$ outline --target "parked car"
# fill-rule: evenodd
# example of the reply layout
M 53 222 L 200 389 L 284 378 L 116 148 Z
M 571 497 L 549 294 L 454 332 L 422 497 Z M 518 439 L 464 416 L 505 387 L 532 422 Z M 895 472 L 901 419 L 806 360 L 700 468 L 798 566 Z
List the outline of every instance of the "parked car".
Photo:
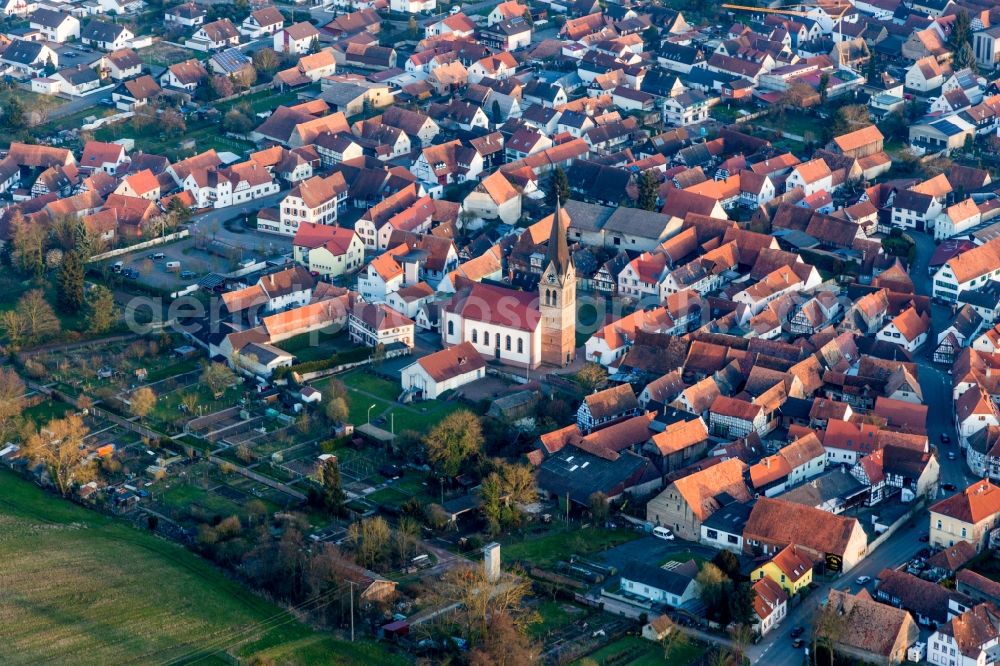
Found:
M 805 630 L 803 626 L 795 626 L 790 633 L 790 635 L 793 639 L 802 636 Z
M 166 257 L 165 253 L 161 252 L 151 253 L 150 258 L 156 261 L 162 260 Z
M 871 577 L 866 575 L 863 575 L 856 578 L 856 583 L 860 585 L 864 585 L 871 581 Z
M 186 270 L 181 272 L 179 277 L 182 279 L 190 279 L 196 277 L 196 273 L 194 271 Z
M 925 543 L 929 542 L 929 536 L 927 533 L 923 533 L 918 537 L 918 541 Z
M 947 444 L 951 441 L 949 436 L 943 433 L 940 436 L 940 440 L 942 444 Z
M 674 540 L 674 536 L 671 530 L 665 527 L 658 526 L 653 529 L 652 533 L 654 537 L 659 538 L 665 540 Z
M 957 490 L 957 485 L 950 483 L 941 483 L 941 489 L 948 492 L 953 492 Z
M 794 648 L 798 649 L 803 647 L 804 645 L 804 640 L 800 638 L 797 638 L 793 640 L 792 644 L 793 648 Z

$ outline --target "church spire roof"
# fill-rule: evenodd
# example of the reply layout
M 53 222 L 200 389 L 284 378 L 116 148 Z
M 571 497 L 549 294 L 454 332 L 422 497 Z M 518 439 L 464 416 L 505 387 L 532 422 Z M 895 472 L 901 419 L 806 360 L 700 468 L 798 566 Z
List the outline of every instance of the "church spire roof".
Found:
M 556 208 L 553 215 L 552 224 L 546 254 L 546 264 L 554 264 L 555 271 L 560 275 L 565 274 L 572 261 L 569 252 L 566 237 L 566 232 L 568 217 L 557 198 Z

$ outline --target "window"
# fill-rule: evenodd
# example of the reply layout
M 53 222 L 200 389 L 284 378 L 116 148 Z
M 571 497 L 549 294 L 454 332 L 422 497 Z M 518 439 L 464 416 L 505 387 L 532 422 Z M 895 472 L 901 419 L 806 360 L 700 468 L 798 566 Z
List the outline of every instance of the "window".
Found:
M 963 527 L 961 530 L 961 535 L 964 539 L 967 535 L 967 528 Z
M 507 335 L 506 337 L 505 344 L 506 351 L 511 351 L 511 336 Z
M 488 331 L 484 331 L 484 344 L 485 346 L 489 346 L 490 342 L 490 336 Z
M 517 343 L 517 353 L 522 354 L 523 354 L 523 338 L 518 338 Z
M 478 343 L 478 335 L 476 330 L 472 330 L 472 341 L 474 344 Z
M 942 530 L 942 522 L 940 519 L 936 521 L 936 529 L 940 530 L 941 528 Z
M 454 321 L 450 320 L 447 325 L 447 331 L 449 336 L 453 336 L 454 334 Z

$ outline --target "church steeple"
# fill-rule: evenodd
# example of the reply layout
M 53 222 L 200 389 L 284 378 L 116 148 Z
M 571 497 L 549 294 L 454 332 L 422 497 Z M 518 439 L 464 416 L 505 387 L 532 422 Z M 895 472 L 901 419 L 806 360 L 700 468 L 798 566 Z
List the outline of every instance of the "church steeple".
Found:
M 572 263 L 572 259 L 569 253 L 566 237 L 566 229 L 568 225 L 564 223 L 566 214 L 557 198 L 556 208 L 553 217 L 546 254 L 546 269 L 551 264 L 558 276 L 563 277 Z

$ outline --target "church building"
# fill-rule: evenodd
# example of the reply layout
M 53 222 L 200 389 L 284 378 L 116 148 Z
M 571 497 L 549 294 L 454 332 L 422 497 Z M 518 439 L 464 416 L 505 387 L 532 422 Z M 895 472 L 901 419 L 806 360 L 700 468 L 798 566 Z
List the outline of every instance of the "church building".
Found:
M 575 358 L 576 306 L 576 278 L 575 267 L 567 246 L 566 233 L 568 218 L 564 210 L 558 205 L 552 223 L 543 272 L 536 293 L 517 290 L 493 284 L 473 283 L 461 287 L 442 309 L 441 331 L 443 343 L 447 348 L 467 341 L 485 358 L 509 365 L 534 369 L 543 364 L 560 367 L 570 364 Z

